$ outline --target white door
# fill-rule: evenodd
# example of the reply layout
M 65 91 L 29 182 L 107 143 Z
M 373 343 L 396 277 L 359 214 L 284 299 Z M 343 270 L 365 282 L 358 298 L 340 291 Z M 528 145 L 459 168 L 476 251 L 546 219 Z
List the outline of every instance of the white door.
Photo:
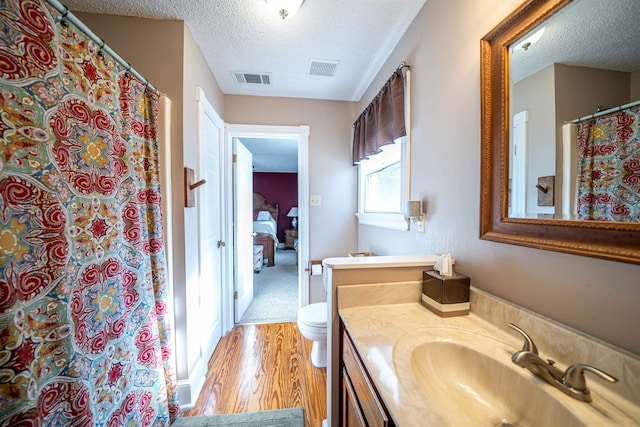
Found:
M 512 145 L 510 166 L 512 167 L 511 174 L 511 187 L 509 216 L 520 217 L 524 217 L 527 211 L 526 203 L 527 191 L 526 185 L 527 153 L 527 133 L 528 111 L 525 110 L 514 115 L 513 120 L 513 128 Z
M 199 295 L 200 318 L 202 327 L 199 328 L 202 355 L 207 361 L 222 336 L 222 264 L 221 260 L 224 243 L 221 236 L 222 226 L 221 216 L 222 208 L 220 165 L 221 167 L 221 137 L 224 124 L 207 101 L 202 92 L 200 92 L 198 102 L 199 144 L 200 158 L 200 179 L 206 179 L 206 184 L 198 188 L 198 194 L 199 220 L 201 229 Z
M 238 140 L 234 138 L 234 152 L 235 156 L 234 171 L 234 192 L 235 198 L 234 202 L 236 223 L 235 228 L 235 281 L 234 286 L 235 296 L 235 323 L 239 322 L 246 311 L 253 298 L 253 180 L 252 153 Z

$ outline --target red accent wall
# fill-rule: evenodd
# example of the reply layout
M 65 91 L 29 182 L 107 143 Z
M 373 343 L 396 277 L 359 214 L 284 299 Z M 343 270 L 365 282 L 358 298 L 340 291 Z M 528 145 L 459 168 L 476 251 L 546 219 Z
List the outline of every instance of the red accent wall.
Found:
M 278 228 L 277 235 L 280 242 L 284 242 L 285 238 L 285 234 L 284 230 L 292 228 L 291 223 L 291 218 L 286 216 L 292 206 L 297 206 L 298 186 L 298 173 L 278 173 L 256 172 L 253 175 L 253 191 L 260 194 L 265 197 L 266 203 L 272 205 L 279 204 L 279 209 Z

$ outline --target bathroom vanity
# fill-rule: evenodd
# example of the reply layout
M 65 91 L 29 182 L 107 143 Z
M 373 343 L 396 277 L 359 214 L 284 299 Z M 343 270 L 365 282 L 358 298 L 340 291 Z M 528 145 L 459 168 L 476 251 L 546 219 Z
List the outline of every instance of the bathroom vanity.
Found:
M 501 425 L 589 426 L 594 425 L 640 426 L 640 358 L 596 341 L 474 290 L 472 314 L 464 316 L 442 319 L 418 303 L 344 307 L 339 310 L 345 334 L 342 362 L 349 378 L 353 382 L 348 360 L 353 356 L 361 362 L 361 371 L 371 382 L 372 395 L 378 397 L 380 413 L 389 415 L 386 423 L 376 424 L 402 426 Z M 557 366 L 566 367 L 574 363 L 592 364 L 618 377 L 620 381 L 615 384 L 604 383 L 592 375 L 585 375 L 594 400 L 588 403 L 571 398 L 513 363 L 510 357 L 524 346 L 520 335 L 498 327 L 473 313 L 473 306 L 484 300 L 493 306 L 489 310 L 501 323 L 510 321 L 522 325 L 534 337 L 541 354 L 558 361 Z M 343 415 L 346 411 L 355 412 L 345 400 L 344 393 L 340 405 Z M 356 400 L 365 414 L 364 400 L 358 392 Z
M 420 303 L 423 267 L 409 266 L 367 268 L 350 266 L 347 260 L 337 262 L 333 259 L 324 265 L 341 265 L 336 271 L 328 267 L 328 293 L 337 315 L 335 329 L 332 334 L 334 360 L 328 365 L 328 411 L 332 426 L 378 425 L 382 426 L 513 425 L 583 426 L 600 425 L 640 426 L 640 357 L 617 348 L 471 287 L 471 314 L 447 318 L 439 317 Z M 553 359 L 562 370 L 573 364 L 585 364 L 597 367 L 620 379 L 616 384 L 605 383 L 591 374 L 584 375 L 594 401 L 587 403 L 572 398 L 511 362 L 512 355 L 523 348 L 523 338 L 506 326 L 510 321 L 528 332 L 538 347 L 541 357 Z
M 338 312 L 338 289 L 341 289 L 341 308 L 361 304 L 368 305 L 415 302 L 420 300 L 423 271 L 432 269 L 438 259 L 438 255 L 411 255 L 409 256 L 375 256 L 328 258 L 323 260 L 323 280 L 327 295 L 327 421 L 329 426 L 339 426 L 339 397 L 342 392 L 340 388 L 340 365 L 341 333 Z M 392 295 L 374 284 L 393 284 L 396 292 Z M 359 291 L 363 285 L 368 287 L 366 292 Z

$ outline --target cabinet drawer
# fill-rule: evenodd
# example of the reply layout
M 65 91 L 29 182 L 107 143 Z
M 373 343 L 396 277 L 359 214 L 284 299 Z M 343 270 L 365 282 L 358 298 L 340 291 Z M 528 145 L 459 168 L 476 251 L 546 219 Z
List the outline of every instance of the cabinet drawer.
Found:
M 346 331 L 343 335 L 343 363 L 355 395 L 357 396 L 358 403 L 366 421 L 368 426 L 393 426 L 383 406 L 358 355 Z

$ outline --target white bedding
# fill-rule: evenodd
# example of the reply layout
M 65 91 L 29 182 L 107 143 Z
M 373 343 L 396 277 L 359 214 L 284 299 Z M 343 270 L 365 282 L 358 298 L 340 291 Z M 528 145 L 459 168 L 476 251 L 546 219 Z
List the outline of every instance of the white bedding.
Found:
M 276 235 L 277 225 L 276 221 L 273 219 L 266 221 L 253 221 L 253 231 L 256 233 L 266 234 L 273 238 L 275 243 L 279 243 Z

